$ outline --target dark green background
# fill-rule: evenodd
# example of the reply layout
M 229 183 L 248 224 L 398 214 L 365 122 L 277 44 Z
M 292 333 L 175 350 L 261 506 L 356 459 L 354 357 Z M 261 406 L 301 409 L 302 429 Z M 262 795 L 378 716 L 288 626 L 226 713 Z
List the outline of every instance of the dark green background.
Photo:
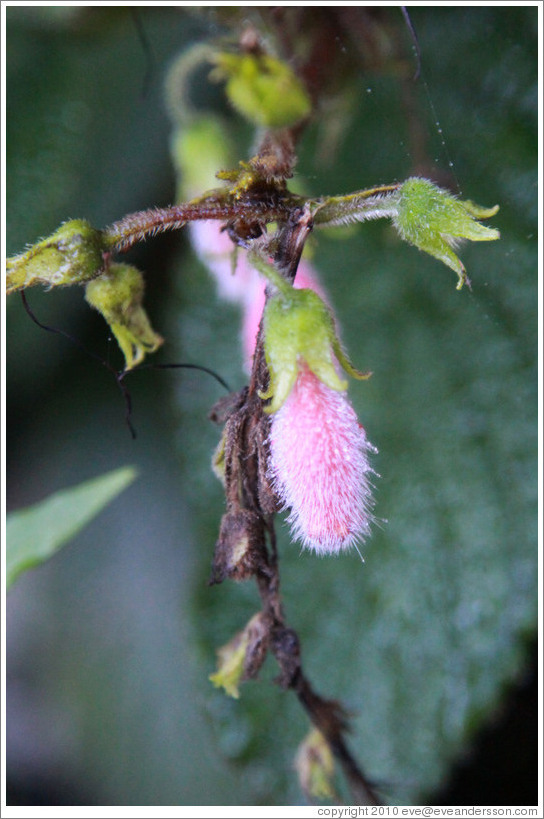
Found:
M 474 288 L 457 292 L 453 272 L 398 241 L 389 225 L 378 223 L 316 236 L 314 259 L 337 312 L 348 351 L 357 366 L 375 372 L 370 382 L 351 386 L 352 400 L 378 452 L 377 515 L 385 521 L 364 548 L 365 564 L 355 554 L 322 561 L 281 537 L 283 589 L 288 620 L 301 634 L 306 669 L 319 692 L 342 699 L 355 716 L 352 747 L 390 804 L 536 804 L 536 758 L 530 683 L 536 623 L 537 172 L 537 7 L 436 7 L 414 7 L 411 12 L 422 52 L 422 80 L 414 87 L 415 121 L 422 132 L 431 174 L 457 184 L 465 197 L 502 208 L 491 224 L 502 231 L 501 242 L 466 246 L 461 252 Z M 253 584 L 206 586 L 223 499 L 208 464 L 219 434 L 205 416 L 222 389 L 202 373 L 145 370 L 130 377 L 137 440 L 133 442 L 124 423 L 124 404 L 109 371 L 64 340 L 37 329 L 13 295 L 7 304 L 8 506 L 17 509 L 64 487 L 125 464 L 137 464 L 142 477 L 116 503 L 48 564 L 18 581 L 8 599 L 8 768 L 11 804 L 184 805 L 305 804 L 291 766 L 308 724 L 293 697 L 271 684 L 276 668 L 267 662 L 260 681 L 243 687 L 241 701 L 229 700 L 206 680 L 215 667 L 214 651 L 242 627 L 259 605 Z M 52 232 L 66 218 L 85 217 L 99 228 L 133 210 L 172 202 L 175 188 L 162 90 L 166 70 L 179 50 L 222 31 L 214 11 L 142 7 L 136 19 L 128 8 L 12 8 L 7 8 L 7 253 Z M 145 270 L 151 320 L 168 341 L 156 360 L 201 362 L 218 370 L 236 388 L 242 385 L 236 310 L 221 304 L 183 234 L 152 240 L 131 256 Z M 414 171 L 414 156 L 398 75 L 382 69 L 354 76 L 352 108 L 332 160 L 322 158 L 323 127 L 313 126 L 302 140 L 297 183 L 313 193 L 339 193 L 402 179 Z M 95 352 L 119 365 L 118 352 L 99 316 L 90 312 L 78 291 L 28 292 L 30 304 L 43 322 L 69 331 Z M 453 772 L 505 709 L 510 720 L 502 755 L 500 733 L 459 780 Z M 411 45 L 397 6 L 385 10 L 412 60 Z M 241 160 L 251 148 L 249 133 L 232 118 Z M 201 98 L 219 106 L 218 90 L 202 87 Z M 526 686 L 514 701 L 514 685 Z

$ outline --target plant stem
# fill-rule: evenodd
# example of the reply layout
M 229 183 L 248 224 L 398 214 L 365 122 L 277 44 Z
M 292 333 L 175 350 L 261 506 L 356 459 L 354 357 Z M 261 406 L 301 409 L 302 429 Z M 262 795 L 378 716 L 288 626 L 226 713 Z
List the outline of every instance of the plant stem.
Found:
M 272 515 L 262 510 L 260 499 L 264 494 L 258 489 L 245 495 L 253 509 L 261 517 L 263 528 L 268 534 L 269 549 L 267 558 L 262 557 L 255 574 L 265 619 L 269 625 L 269 646 L 280 668 L 280 675 L 277 681 L 282 688 L 293 690 L 312 723 L 326 739 L 344 774 L 350 790 L 353 804 L 364 805 L 377 805 L 381 804 L 373 788 L 346 744 L 345 735 L 349 728 L 348 716 L 338 701 L 323 698 L 315 693 L 302 668 L 300 640 L 296 631 L 287 625 L 281 600 L 279 564 Z M 268 455 L 266 446 L 267 434 L 255 435 L 254 431 L 269 422 L 257 395 L 268 387 L 268 373 L 264 353 L 262 327 L 257 340 L 246 406 L 248 422 L 243 425 L 245 431 L 238 441 L 238 457 L 241 463 L 266 462 Z M 275 276 L 292 281 L 307 237 L 311 229 L 311 218 L 305 209 L 283 229 L 274 261 L 284 275 L 275 271 Z M 261 440 L 263 451 L 255 452 L 256 440 Z M 257 467 L 254 471 L 258 476 L 263 470 Z
M 218 192 L 202 199 L 171 207 L 150 209 L 129 214 L 106 228 L 102 234 L 106 251 L 111 252 L 123 252 L 148 237 L 170 230 L 179 230 L 189 221 L 204 220 L 240 220 L 272 222 L 286 218 L 286 206 L 280 202 L 271 204 L 255 203 L 249 204 L 242 199 L 237 200 Z

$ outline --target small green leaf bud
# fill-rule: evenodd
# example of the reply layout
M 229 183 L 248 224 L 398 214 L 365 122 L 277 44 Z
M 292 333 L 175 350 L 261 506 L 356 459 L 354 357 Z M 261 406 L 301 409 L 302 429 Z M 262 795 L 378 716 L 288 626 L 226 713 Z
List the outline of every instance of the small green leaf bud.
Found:
M 312 103 L 303 85 L 287 64 L 268 54 L 234 54 L 223 52 L 214 55 L 214 61 L 217 67 L 212 74 L 212 78 L 226 79 L 226 93 L 233 107 L 254 124 L 262 127 L 279 128 L 292 126 L 311 114 Z
M 295 760 L 295 766 L 302 789 L 309 799 L 334 799 L 336 795 L 333 785 L 334 767 L 334 758 L 330 747 L 321 732 L 314 728 L 308 734 L 299 747 Z
M 348 384 L 338 376 L 333 356 L 333 352 L 342 366 L 350 375 L 359 379 L 370 377 L 354 368 L 340 346 L 331 312 L 319 295 L 312 290 L 290 288 L 289 293 L 285 289 L 268 300 L 264 313 L 264 349 L 270 377 L 269 388 L 259 396 L 264 400 L 272 398 L 271 404 L 264 409 L 268 413 L 274 413 L 283 405 L 295 383 L 300 367 L 304 364 L 325 384 L 335 391 L 346 391 Z
M 64 223 L 58 230 L 49 237 L 37 243 L 21 254 L 7 259 L 7 294 L 37 284 L 41 284 L 50 287 L 76 284 L 90 280 L 98 274 L 103 263 L 102 255 L 103 249 L 101 233 L 84 220 L 73 220 Z
M 153 331 L 146 313 L 142 306 L 144 290 L 144 281 L 141 272 L 129 265 L 112 263 L 106 272 L 91 281 L 86 286 L 85 297 L 88 303 L 102 314 L 116 338 L 125 358 L 127 371 L 141 363 L 147 353 L 155 352 L 163 342 L 162 338 Z
M 210 681 L 217 687 L 222 687 L 226 694 L 236 699 L 240 697 L 239 690 L 239 685 L 242 680 L 245 656 L 248 643 L 248 635 L 244 632 L 236 634 L 234 638 L 217 652 L 218 656 L 218 670 L 209 676 Z
M 476 219 L 489 218 L 498 211 L 498 206 L 488 209 L 480 207 L 469 201 L 462 201 L 425 179 L 413 177 L 405 181 L 400 188 L 397 197 L 397 211 L 393 218 L 394 225 L 403 239 L 442 261 L 456 272 L 459 278 L 457 288 L 460 289 L 466 280 L 466 274 L 464 266 L 452 249 L 459 240 L 466 239 L 474 241 L 490 241 L 500 238 L 500 232 L 480 224 Z
M 257 675 L 265 659 L 268 647 L 268 633 L 263 613 L 259 613 L 253 616 L 242 631 L 237 633 L 230 642 L 218 650 L 218 666 L 217 671 L 209 676 L 210 681 L 217 687 L 222 687 L 229 696 L 239 699 L 239 684 L 245 680 L 254 679 Z

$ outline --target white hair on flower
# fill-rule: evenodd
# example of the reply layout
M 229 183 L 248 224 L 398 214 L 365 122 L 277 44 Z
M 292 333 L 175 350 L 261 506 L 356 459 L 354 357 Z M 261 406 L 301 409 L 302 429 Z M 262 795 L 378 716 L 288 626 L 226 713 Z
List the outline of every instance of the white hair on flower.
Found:
M 306 367 L 302 367 L 293 388 L 282 407 L 271 416 L 269 476 L 284 509 L 291 509 L 288 521 L 291 525 L 293 538 L 301 541 L 304 547 L 321 555 L 335 553 L 348 549 L 369 536 L 373 519 L 372 510 L 373 506 L 371 476 L 374 472 L 369 462 L 369 455 L 376 452 L 361 426 L 345 392 L 333 390 L 321 381 Z

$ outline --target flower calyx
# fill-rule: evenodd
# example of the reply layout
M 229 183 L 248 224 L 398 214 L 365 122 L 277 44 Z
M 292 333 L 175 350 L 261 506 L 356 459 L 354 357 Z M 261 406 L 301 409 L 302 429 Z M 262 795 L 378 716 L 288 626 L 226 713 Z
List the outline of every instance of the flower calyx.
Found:
M 461 289 L 464 283 L 468 281 L 464 265 L 455 253 L 453 249 L 458 242 L 464 239 L 475 241 L 492 241 L 500 238 L 499 231 L 481 224 L 476 220 L 490 218 L 496 214 L 499 209 L 498 204 L 491 208 L 483 208 L 468 200 L 461 200 L 424 178 L 412 177 L 403 182 L 396 196 L 396 212 L 393 217 L 393 222 L 401 238 L 438 259 L 455 271 L 458 276 L 457 289 Z
M 348 383 L 338 375 L 336 360 L 346 373 L 359 380 L 368 379 L 372 373 L 358 371 L 352 364 L 340 344 L 331 312 L 319 295 L 310 289 L 296 289 L 285 283 L 286 287 L 268 299 L 263 316 L 264 340 L 264 351 L 270 377 L 268 389 L 258 394 L 262 400 L 272 399 L 264 409 L 267 414 L 275 413 L 284 404 L 294 385 L 301 367 L 306 367 L 316 375 L 318 379 L 333 390 L 346 391 Z
M 103 265 L 103 248 L 102 234 L 87 222 L 80 219 L 65 222 L 49 237 L 38 242 L 19 255 L 7 259 L 7 294 L 38 284 L 50 287 L 71 285 L 88 281 L 98 275 Z
M 86 285 L 85 296 L 87 302 L 102 314 L 116 338 L 125 358 L 125 371 L 130 370 L 142 362 L 146 354 L 155 352 L 163 343 L 162 337 L 154 332 L 142 304 L 144 292 L 144 281 L 142 273 L 134 267 L 128 264 L 110 263 L 106 272 L 95 278 Z
M 270 128 L 281 128 L 292 127 L 310 115 L 312 108 L 312 102 L 303 84 L 297 77 L 288 64 L 269 54 L 258 51 L 238 54 L 225 52 L 219 52 L 212 56 L 212 61 L 216 66 L 211 75 L 211 79 L 226 80 L 226 94 L 232 106 L 250 122 L 259 127 Z

